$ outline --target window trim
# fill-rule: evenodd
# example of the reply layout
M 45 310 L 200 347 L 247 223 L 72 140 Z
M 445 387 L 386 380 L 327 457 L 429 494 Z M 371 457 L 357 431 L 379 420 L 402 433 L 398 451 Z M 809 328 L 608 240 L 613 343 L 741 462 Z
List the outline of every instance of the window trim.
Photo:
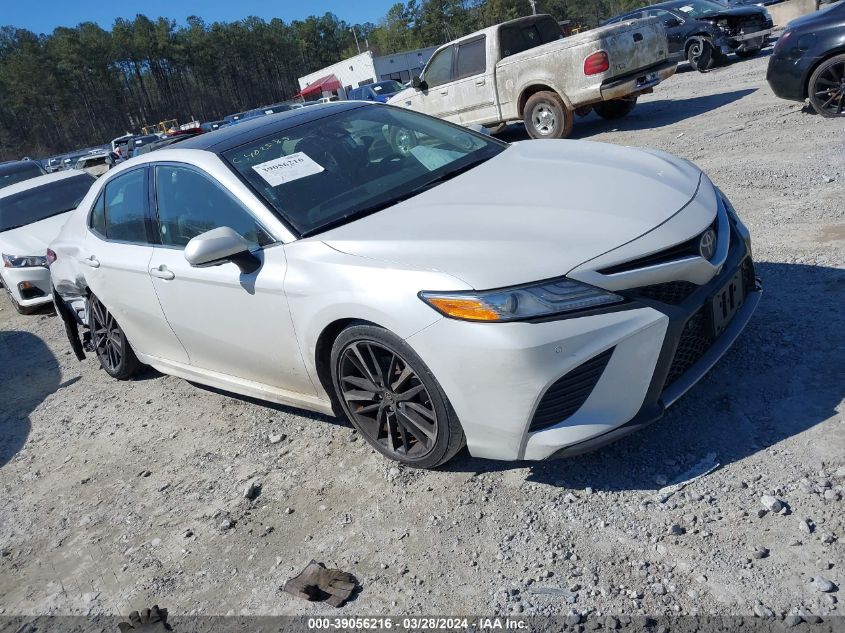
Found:
M 455 51 L 453 57 L 452 82 L 458 81 L 487 74 L 488 70 L 486 32 L 479 35 L 459 42 L 454 45 Z M 458 76 L 458 61 L 460 57 L 460 47 L 478 42 L 479 40 L 483 41 L 484 56 L 484 69 L 479 73 L 472 74 L 468 75 Z
M 150 202 L 149 206 L 151 227 L 156 241 L 151 244 L 153 247 L 184 251 L 185 246 L 162 244 L 160 228 L 161 222 L 158 212 L 158 197 L 156 168 L 161 167 L 173 167 L 184 168 L 197 174 L 221 190 L 235 202 L 256 224 L 267 236 L 272 241 L 264 246 L 258 245 L 256 249 L 251 249 L 250 253 L 255 253 L 282 243 L 267 228 L 252 212 L 249 208 L 245 205 L 227 188 L 202 169 L 194 164 L 171 160 L 152 162 L 148 164 L 150 173 L 149 180 L 150 187 L 149 198 Z
M 87 231 L 102 241 L 111 243 L 132 245 L 150 247 L 154 246 L 150 221 L 149 172 L 147 163 L 120 172 L 110 177 L 103 185 L 95 201 L 91 206 L 88 211 L 86 222 Z M 91 219 L 97 203 L 101 198 L 105 199 L 105 193 L 106 189 L 109 185 L 123 176 L 140 170 L 144 171 L 145 184 L 144 223 L 148 241 L 144 242 L 125 240 L 117 240 L 101 234 L 92 227 Z M 104 201 L 104 220 L 107 234 L 108 232 L 108 216 Z

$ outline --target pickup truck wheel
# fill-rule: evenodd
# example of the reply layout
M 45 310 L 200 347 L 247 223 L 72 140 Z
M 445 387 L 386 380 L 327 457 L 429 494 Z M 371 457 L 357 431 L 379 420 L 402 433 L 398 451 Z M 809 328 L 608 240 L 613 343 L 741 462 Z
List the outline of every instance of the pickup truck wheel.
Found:
M 636 105 L 637 99 L 633 98 L 631 99 L 616 99 L 595 104 L 594 107 L 596 113 L 601 117 L 605 119 L 612 120 L 621 118 L 627 115 L 633 110 Z
M 533 139 L 560 139 L 568 137 L 571 133 L 574 121 L 573 112 L 567 108 L 563 101 L 556 93 L 549 91 L 541 91 L 530 96 L 525 105 L 523 117 L 526 130 Z
M 691 66 L 700 72 L 705 72 L 713 67 L 714 61 L 713 46 L 709 39 L 701 36 L 692 38 L 688 43 L 686 50 L 686 56 L 687 60 Z

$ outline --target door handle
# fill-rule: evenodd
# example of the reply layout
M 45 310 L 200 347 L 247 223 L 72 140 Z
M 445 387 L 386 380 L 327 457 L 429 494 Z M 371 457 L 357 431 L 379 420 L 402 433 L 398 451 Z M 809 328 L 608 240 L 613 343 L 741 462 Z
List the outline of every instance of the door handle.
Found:
M 440 94 L 446 96 L 444 95 L 448 95 L 448 90 L 445 89 L 440 91 Z
M 175 278 L 175 274 L 171 271 L 164 265 L 162 265 L 156 268 L 150 268 L 149 272 L 151 276 L 165 280 L 171 280 Z
M 100 267 L 100 263 L 98 259 L 93 255 L 88 258 L 82 259 L 81 261 L 92 268 L 96 268 Z
M 481 86 L 485 85 L 486 82 L 484 78 L 483 78 L 476 80 L 475 83 L 476 86 Z

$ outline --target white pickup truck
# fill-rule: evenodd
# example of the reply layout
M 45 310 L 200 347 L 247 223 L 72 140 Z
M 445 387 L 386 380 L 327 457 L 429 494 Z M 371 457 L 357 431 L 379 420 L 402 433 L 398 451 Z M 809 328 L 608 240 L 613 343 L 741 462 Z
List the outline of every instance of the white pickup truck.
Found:
M 435 52 L 412 87 L 394 95 L 387 103 L 439 117 L 463 125 L 480 125 L 494 129 L 512 121 L 524 120 L 528 134 L 534 138 L 564 138 L 571 133 L 575 114 L 585 115 L 592 109 L 605 118 L 620 118 L 632 110 L 639 95 L 651 91 L 654 86 L 674 74 L 677 63 L 669 60 L 667 39 L 664 28 L 657 18 L 626 21 L 565 37 L 556 21 L 550 15 L 536 15 L 498 24 L 446 44 Z

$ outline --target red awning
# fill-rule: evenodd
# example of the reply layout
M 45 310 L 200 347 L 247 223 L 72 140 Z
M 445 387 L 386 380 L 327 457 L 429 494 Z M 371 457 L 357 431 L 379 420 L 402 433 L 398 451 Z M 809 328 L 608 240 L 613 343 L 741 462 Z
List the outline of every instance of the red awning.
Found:
M 301 90 L 295 97 L 305 97 L 326 92 L 338 91 L 342 86 L 340 82 L 334 74 L 332 74 L 316 80 L 306 87 Z

